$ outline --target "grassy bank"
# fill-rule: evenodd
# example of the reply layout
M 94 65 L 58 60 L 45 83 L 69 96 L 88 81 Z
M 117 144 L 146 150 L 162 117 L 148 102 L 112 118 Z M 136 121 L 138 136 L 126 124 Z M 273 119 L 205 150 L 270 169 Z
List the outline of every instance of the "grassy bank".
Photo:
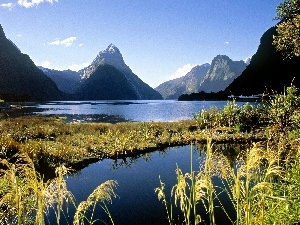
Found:
M 73 197 L 67 190 L 63 177 L 66 173 L 66 166 L 81 164 L 87 161 L 127 156 L 169 146 L 208 142 L 206 161 L 198 172 L 192 170 L 184 175 L 178 167 L 176 173 L 178 182 L 172 189 L 173 205 L 167 202 L 163 180 L 156 190 L 166 207 L 169 224 L 187 224 L 216 223 L 214 218 L 216 203 L 222 208 L 222 204 L 218 197 L 220 192 L 227 194 L 236 212 L 236 217 L 230 218 L 233 224 L 294 224 L 300 221 L 300 175 L 299 147 L 300 135 L 300 99 L 297 88 L 289 87 L 284 95 L 279 95 L 257 106 L 247 104 L 240 106 L 233 101 L 220 110 L 213 108 L 200 111 L 193 120 L 168 123 L 120 123 L 116 124 L 88 123 L 77 124 L 64 122 L 62 118 L 36 116 L 1 120 L 0 125 L 1 132 L 0 139 L 0 175 L 0 222 L 7 224 L 44 224 L 44 219 L 50 206 L 54 210 L 58 223 L 63 212 L 62 205 L 73 201 Z M 94 224 L 93 213 L 97 203 L 102 207 L 113 223 L 113 217 L 107 209 L 105 202 L 110 202 L 116 195 L 114 191 L 116 181 L 107 181 L 98 187 L 87 200 L 75 206 L 77 210 L 74 219 L 74 224 Z M 253 147 L 244 152 L 240 152 L 236 163 L 229 161 L 223 153 L 212 151 L 211 143 L 242 143 L 257 142 Z M 47 165 L 57 169 L 57 177 L 52 180 L 45 182 L 37 171 L 40 165 Z M 197 204 L 204 204 L 210 221 L 203 221 L 197 209 Z M 178 205 L 183 214 L 183 221 L 177 221 L 170 210 Z M 215 176 L 223 180 L 223 187 L 215 186 L 211 179 Z M 90 210 L 92 217 L 88 219 L 85 213 Z
M 164 148 L 170 146 L 186 145 L 195 142 L 206 142 L 207 136 L 213 136 L 214 141 L 219 142 L 250 142 L 264 139 L 265 135 L 261 131 L 243 132 L 231 127 L 214 127 L 214 129 L 204 129 L 199 126 L 199 121 L 163 122 L 137 122 L 110 124 L 104 123 L 65 123 L 62 118 L 35 116 L 17 118 L 0 120 L 0 127 L 1 131 L 0 138 L 0 148 L 2 157 L 9 157 L 16 153 L 27 153 L 37 165 L 42 164 L 47 164 L 53 167 L 63 164 L 68 166 L 91 160 L 120 157 L 152 150 Z

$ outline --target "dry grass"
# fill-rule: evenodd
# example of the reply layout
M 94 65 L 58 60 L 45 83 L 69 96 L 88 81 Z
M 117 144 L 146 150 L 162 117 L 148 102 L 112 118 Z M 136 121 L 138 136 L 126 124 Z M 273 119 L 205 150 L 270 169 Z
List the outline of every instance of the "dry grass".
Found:
M 111 219 L 112 225 L 113 222 L 105 201 L 111 202 L 113 197 L 116 197 L 114 190 L 116 183 L 115 181 L 108 181 L 102 184 L 89 196 L 87 200 L 81 203 L 76 208 L 75 197 L 68 191 L 66 182 L 64 177 L 69 171 L 66 167 L 62 166 L 56 168 L 56 176 L 53 180 L 44 181 L 40 175 L 36 170 L 32 161 L 26 154 L 14 156 L 15 160 L 13 163 L 3 158 L 0 162 L 1 166 L 0 175 L 0 224 L 21 225 L 31 224 L 40 225 L 44 225 L 47 217 L 50 211 L 54 212 L 56 219 L 56 224 L 60 224 L 63 218 L 62 215 L 69 216 L 65 214 L 64 208 L 70 204 L 74 205 L 77 210 L 74 219 L 74 224 L 83 224 L 87 214 L 87 211 L 91 205 L 94 211 L 97 204 L 103 207 L 104 211 Z M 90 220 L 86 220 L 91 224 L 95 223 L 92 221 L 93 213 Z
M 166 147 L 190 144 L 192 142 L 206 142 L 207 136 L 213 136 L 213 139 L 218 142 L 246 142 L 251 140 L 264 138 L 264 136 L 253 133 L 246 133 L 232 132 L 232 130 L 200 130 L 195 121 L 167 122 L 149 122 L 108 124 L 100 123 L 89 123 L 75 124 L 65 123 L 62 119 L 53 117 L 51 118 L 40 116 L 32 116 L 19 118 L 3 120 L 0 121 L 0 157 L 6 158 L 16 153 L 27 153 L 36 165 L 48 164 L 53 167 L 63 164 L 70 165 L 91 159 L 114 158 L 159 149 Z

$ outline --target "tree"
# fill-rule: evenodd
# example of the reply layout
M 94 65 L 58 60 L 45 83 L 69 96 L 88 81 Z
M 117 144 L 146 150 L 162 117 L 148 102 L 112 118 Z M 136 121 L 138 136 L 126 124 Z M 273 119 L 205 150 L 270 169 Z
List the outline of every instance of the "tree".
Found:
M 278 51 L 282 52 L 285 58 L 291 58 L 295 56 L 300 56 L 300 0 L 284 0 L 284 2 L 280 3 L 277 8 L 277 12 L 276 19 L 281 21 L 277 26 L 277 34 L 274 38 L 273 43 Z

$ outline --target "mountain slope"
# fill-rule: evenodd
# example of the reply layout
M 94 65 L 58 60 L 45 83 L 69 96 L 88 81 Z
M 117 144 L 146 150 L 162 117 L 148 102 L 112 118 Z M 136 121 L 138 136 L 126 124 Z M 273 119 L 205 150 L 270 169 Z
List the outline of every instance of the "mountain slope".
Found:
M 73 94 L 78 90 L 80 86 L 80 82 L 81 78 L 77 72 L 70 70 L 65 70 L 61 71 L 52 69 L 45 68 L 40 66 L 38 68 L 44 72 L 44 74 L 45 74 L 55 82 L 59 90 L 60 90 L 66 93 Z
M 18 49 L 14 43 L 7 39 L 1 25 L 0 26 L 0 98 L 9 101 L 34 101 L 53 100 L 58 99 L 62 97 L 62 93 L 58 89 L 55 83 L 49 78 L 40 70 L 38 69 L 28 55 L 24 54 Z
M 146 100 L 147 99 L 162 99 L 162 96 L 156 91 L 147 84 L 142 81 L 138 76 L 134 74 L 131 70 L 125 63 L 123 59 L 122 55 L 117 47 L 110 43 L 106 50 L 100 52 L 97 56 L 93 61 L 91 65 L 78 72 L 82 79 L 82 82 L 84 82 L 97 70 L 98 66 L 103 65 L 110 65 L 114 67 L 124 75 L 127 80 L 131 90 L 134 91 L 135 95 L 134 99 Z
M 260 40 L 260 44 L 257 51 L 253 56 L 249 65 L 238 78 L 235 79 L 225 90 L 235 95 L 249 95 L 262 93 L 266 91 L 266 88 L 269 92 L 272 90 L 279 92 L 281 92 L 284 90 L 284 86 L 289 86 L 294 78 L 293 84 L 299 87 L 300 85 L 300 81 L 299 77 L 300 71 L 300 57 L 295 57 L 290 60 L 284 60 L 280 52 L 277 52 L 275 48 L 272 44 L 273 39 L 273 35 L 276 35 L 276 28 L 272 27 L 264 33 Z
M 76 98 L 80 100 L 129 100 L 136 99 L 136 93 L 132 89 L 130 84 L 126 78 L 123 73 L 122 73 L 114 67 L 110 65 L 104 64 L 105 65 L 100 65 L 96 68 L 94 72 L 90 74 L 89 78 L 86 79 L 76 93 Z
M 236 78 L 241 75 L 241 74 L 245 69 L 247 65 L 244 61 L 232 61 L 228 56 L 222 55 L 218 55 L 213 59 L 209 70 L 204 78 L 200 84 L 200 91 L 203 91 L 207 93 L 213 92 L 217 92 L 223 90 Z
M 211 65 L 207 64 L 202 64 L 204 65 L 194 67 L 190 72 L 183 77 L 168 81 L 158 86 L 155 90 L 159 91 L 165 99 L 178 99 L 180 95 L 202 92 L 208 93 L 222 91 L 236 78 L 244 71 L 247 65 L 244 61 L 235 61 L 231 60 L 228 56 L 222 55 L 218 55 L 212 60 Z
M 210 67 L 210 65 L 208 64 L 202 64 L 204 65 L 199 65 L 194 67 L 191 71 L 184 76 L 179 78 L 164 82 L 154 89 L 157 91 L 162 95 L 164 99 L 178 99 L 179 96 L 183 94 L 187 94 L 195 92 L 199 92 L 200 83 L 206 74 Z

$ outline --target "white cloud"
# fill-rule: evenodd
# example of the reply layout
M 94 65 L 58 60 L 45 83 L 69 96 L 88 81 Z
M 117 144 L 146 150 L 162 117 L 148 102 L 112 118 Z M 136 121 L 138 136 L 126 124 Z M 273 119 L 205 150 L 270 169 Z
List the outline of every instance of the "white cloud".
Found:
M 228 45 L 230 43 L 227 41 L 224 43 Z
M 81 47 L 83 46 L 83 45 L 82 43 L 77 46 Z
M 177 69 L 175 73 L 170 76 L 171 79 L 175 79 L 186 75 L 187 73 L 191 71 L 192 68 L 196 66 L 196 65 L 187 64 L 182 67 Z
M 83 63 L 80 65 L 74 64 L 69 67 L 68 69 L 75 71 L 79 71 L 79 70 L 84 68 L 90 65 L 88 64 L 90 63 Z
M 3 3 L 5 4 L 1 4 L 0 6 L 8 9 L 11 11 L 14 5 L 13 3 Z
M 57 45 L 57 46 L 61 45 L 66 47 L 70 47 L 77 38 L 75 37 L 71 37 L 67 38 L 63 40 L 59 41 L 61 40 L 58 39 L 52 42 L 48 43 L 48 45 Z
M 43 62 L 42 62 L 41 66 L 45 68 L 49 68 L 49 67 L 51 63 L 47 60 Z
M 58 2 L 58 0 L 18 0 L 18 4 L 21 6 L 26 7 L 24 8 L 29 8 L 35 6 L 37 6 L 42 3 L 47 2 L 53 4 L 54 2 Z

